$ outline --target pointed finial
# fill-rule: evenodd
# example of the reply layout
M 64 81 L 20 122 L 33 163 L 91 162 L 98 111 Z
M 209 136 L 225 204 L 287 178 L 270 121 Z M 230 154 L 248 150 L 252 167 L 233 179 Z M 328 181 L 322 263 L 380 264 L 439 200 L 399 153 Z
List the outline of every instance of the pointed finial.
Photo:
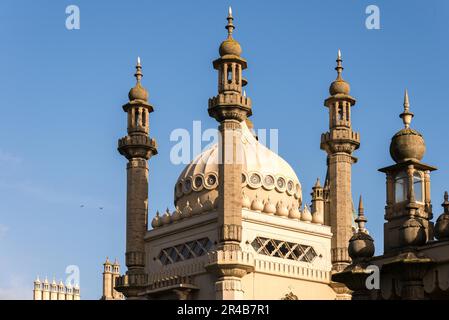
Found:
M 447 191 L 445 191 L 444 196 L 444 202 L 442 204 L 443 209 L 444 207 L 444 212 L 445 214 L 449 214 L 449 196 Z
M 243 90 L 243 97 L 246 97 L 246 90 Z
M 355 221 L 357 223 L 358 227 L 358 231 L 366 233 L 367 231 L 365 227 L 365 222 L 366 224 L 367 220 L 364 214 L 364 210 L 362 197 L 360 194 L 358 210 L 358 215 Z
M 314 188 L 320 188 L 321 187 L 320 180 L 318 177 L 314 186 Z
M 404 101 L 403 105 L 404 109 L 404 112 L 400 114 L 401 119 L 402 118 L 404 125 L 406 129 L 410 127 L 410 124 L 412 119 L 414 115 L 411 111 L 410 113 L 410 107 L 408 91 L 406 88 L 404 95 Z
M 233 22 L 232 9 L 233 8 L 229 7 L 227 21 L 228 19 L 228 23 L 226 27 L 225 27 L 228 31 L 228 38 L 232 38 L 232 34 L 235 27 L 234 28 Z
M 342 76 L 341 75 L 344 68 L 342 66 L 342 62 L 341 51 L 342 50 L 338 49 L 337 60 L 336 59 L 337 65 L 335 69 L 337 72 L 337 80 L 341 80 L 342 78 Z
M 141 80 L 143 76 L 142 71 L 142 69 L 140 57 L 137 57 L 136 72 L 134 75 L 136 78 L 138 83 L 140 83 Z

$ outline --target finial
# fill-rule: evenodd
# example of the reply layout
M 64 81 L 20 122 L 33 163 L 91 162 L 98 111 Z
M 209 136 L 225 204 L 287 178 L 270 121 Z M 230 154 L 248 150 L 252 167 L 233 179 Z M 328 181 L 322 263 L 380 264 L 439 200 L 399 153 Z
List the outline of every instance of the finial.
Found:
M 406 129 L 410 127 L 410 124 L 412 119 L 414 115 L 411 111 L 410 113 L 410 106 L 408 92 L 406 88 L 404 95 L 404 102 L 403 106 L 404 108 L 404 112 L 400 114 L 401 119 L 402 118 L 404 125 Z
M 358 215 L 355 221 L 357 223 L 358 227 L 358 231 L 366 233 L 367 231 L 365 227 L 365 222 L 366 224 L 367 220 L 364 214 L 364 210 L 362 197 L 360 194 L 358 210 Z
M 449 214 L 449 196 L 447 191 L 445 191 L 444 196 L 444 202 L 442 204 L 443 209 L 444 207 L 444 212 L 445 214 Z
M 341 74 L 344 68 L 342 66 L 342 60 L 341 53 L 340 49 L 338 49 L 337 60 L 336 59 L 337 65 L 335 69 L 336 70 L 338 75 L 337 76 L 337 80 L 341 80 L 342 79 Z
M 246 90 L 243 90 L 243 97 L 246 97 Z
M 235 27 L 234 28 L 233 22 L 232 9 L 233 8 L 229 7 L 228 12 L 228 18 L 227 16 L 228 23 L 226 27 L 225 27 L 228 31 L 228 38 L 232 38 L 232 34 Z
M 320 180 L 318 177 L 314 186 L 314 188 L 320 188 L 321 187 Z
M 140 83 L 141 79 L 143 76 L 141 69 L 142 71 L 142 69 L 140 57 L 137 57 L 136 72 L 134 75 L 136 77 L 137 81 L 137 83 Z

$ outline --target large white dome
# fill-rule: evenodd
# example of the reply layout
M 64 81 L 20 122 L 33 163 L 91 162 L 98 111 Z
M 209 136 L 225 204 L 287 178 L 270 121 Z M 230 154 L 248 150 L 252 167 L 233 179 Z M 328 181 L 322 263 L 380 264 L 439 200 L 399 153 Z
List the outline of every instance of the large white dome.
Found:
M 245 122 L 241 122 L 242 132 L 241 138 L 242 144 L 241 156 L 243 173 L 242 178 L 243 206 L 248 208 L 258 210 L 270 213 L 277 208 L 282 207 L 282 212 L 288 211 L 293 207 L 297 208 L 301 207 L 302 197 L 301 185 L 293 169 L 285 160 L 259 142 L 248 128 Z M 182 213 L 186 206 L 192 208 L 193 214 L 213 209 L 217 204 L 219 176 L 218 167 L 219 145 L 215 144 L 196 157 L 183 171 L 179 177 L 175 186 L 175 204 Z

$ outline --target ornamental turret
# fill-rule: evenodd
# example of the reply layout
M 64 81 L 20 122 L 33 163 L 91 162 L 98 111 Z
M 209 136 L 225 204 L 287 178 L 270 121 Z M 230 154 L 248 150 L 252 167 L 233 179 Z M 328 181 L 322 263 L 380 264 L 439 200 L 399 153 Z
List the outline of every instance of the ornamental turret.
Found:
M 414 115 L 410 110 L 409 95 L 405 90 L 403 109 L 405 110 L 400 115 L 403 121 L 404 128 L 398 131 L 392 138 L 390 146 L 390 153 L 392 158 L 396 163 L 391 166 L 380 169 L 386 176 L 387 197 L 385 211 L 384 238 L 384 249 L 385 253 L 413 246 L 423 245 L 433 237 L 432 208 L 430 196 L 430 172 L 436 170 L 436 168 L 421 162 L 425 152 L 425 144 L 422 134 L 411 128 L 411 121 Z

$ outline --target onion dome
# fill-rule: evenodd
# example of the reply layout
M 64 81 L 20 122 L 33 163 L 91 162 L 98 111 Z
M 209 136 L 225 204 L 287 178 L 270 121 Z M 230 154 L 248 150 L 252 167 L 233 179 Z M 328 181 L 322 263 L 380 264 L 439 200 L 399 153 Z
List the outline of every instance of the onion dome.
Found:
M 301 214 L 299 210 L 298 205 L 294 204 L 290 208 L 288 217 L 292 219 L 297 219 L 298 221 L 301 217 Z
M 337 62 L 337 66 L 335 69 L 337 72 L 337 79 L 331 83 L 329 90 L 329 93 L 332 95 L 342 94 L 349 95 L 350 91 L 350 85 L 342 78 L 341 74 L 344 68 L 342 66 L 341 50 L 338 50 L 338 54 L 336 62 Z
M 130 101 L 137 100 L 141 100 L 147 102 L 149 97 L 149 93 L 148 92 L 141 84 L 141 78 L 143 77 L 141 63 L 140 64 L 140 59 L 138 56 L 137 60 L 136 71 L 135 76 L 137 80 L 136 84 L 129 92 L 128 96 Z
M 402 226 L 399 228 L 400 232 L 400 241 L 401 245 L 406 246 L 416 246 L 423 245 L 426 241 L 426 237 L 423 225 L 417 220 L 413 216 L 411 218 L 404 222 Z
M 307 205 L 305 205 L 303 210 L 301 214 L 301 220 L 308 223 L 312 222 L 312 218 L 313 218 L 311 213 Z
M 444 211 L 438 218 L 435 225 L 435 235 L 438 240 L 449 240 L 449 198 L 447 190 L 444 195 L 444 201 L 442 204 L 443 209 L 444 207 Z
M 276 215 L 279 216 L 287 217 L 289 213 L 289 211 L 286 205 L 284 205 L 282 201 L 279 201 L 276 206 Z
M 250 209 L 251 207 L 251 201 L 249 197 L 248 197 L 244 191 L 242 193 L 242 206 L 243 208 L 247 208 Z
M 240 152 L 242 168 L 242 191 L 251 201 L 251 210 L 262 211 L 264 207 L 264 202 L 269 198 L 275 206 L 280 200 L 287 206 L 301 206 L 302 194 L 301 185 L 296 174 L 290 165 L 277 154 L 259 142 L 249 129 L 245 121 L 241 121 L 241 152 Z M 183 212 L 188 201 L 192 206 L 200 198 L 203 208 L 203 212 L 207 212 L 203 205 L 208 198 L 215 205 L 218 198 L 219 178 L 219 150 L 218 145 L 214 144 L 199 155 L 185 168 L 178 178 L 174 190 L 174 203 Z M 248 201 L 243 196 L 242 201 Z
M 255 199 L 252 201 L 251 206 L 251 210 L 261 212 L 263 210 L 264 206 L 263 202 L 259 199 L 257 194 L 256 193 Z
M 274 214 L 276 212 L 276 208 L 274 204 L 271 201 L 269 197 L 268 197 L 267 201 L 265 201 L 264 205 L 263 212 L 269 214 Z
M 159 215 L 159 210 L 158 212 L 157 210 L 156 215 L 153 219 L 151 224 L 153 228 L 157 228 L 161 226 L 162 224 L 162 223 L 161 219 Z
M 171 221 L 174 222 L 175 222 L 181 219 L 181 213 L 178 207 L 176 207 L 174 212 L 172 213 L 171 217 Z
M 165 225 L 169 224 L 171 222 L 171 218 L 170 213 L 168 208 L 167 208 L 165 213 L 162 215 L 161 220 L 162 224 Z
M 405 127 L 396 133 L 392 138 L 390 146 L 390 154 L 394 161 L 398 162 L 397 163 L 409 160 L 415 160 L 420 161 L 423 157 L 426 149 L 424 140 L 422 135 L 417 131 L 410 128 L 410 124 L 412 119 L 414 115 L 409 109 L 409 99 L 407 90 L 406 89 L 404 99 L 404 112 L 399 115 L 402 119 Z
M 229 6 L 228 18 L 227 16 L 228 23 L 226 27 L 225 27 L 228 31 L 228 38 L 224 41 L 221 44 L 219 48 L 219 53 L 221 57 L 228 56 L 226 55 L 240 56 L 242 52 L 242 49 L 239 43 L 234 39 L 233 38 L 232 33 L 235 28 L 233 24 L 232 8 L 230 7 Z
M 375 250 L 373 238 L 369 235 L 367 230 L 365 227 L 367 220 L 364 214 L 364 211 L 362 197 L 360 197 L 359 202 L 358 215 L 355 221 L 358 227 L 356 231 L 349 241 L 348 251 L 350 256 L 353 260 L 357 260 L 371 258 L 374 254 Z

